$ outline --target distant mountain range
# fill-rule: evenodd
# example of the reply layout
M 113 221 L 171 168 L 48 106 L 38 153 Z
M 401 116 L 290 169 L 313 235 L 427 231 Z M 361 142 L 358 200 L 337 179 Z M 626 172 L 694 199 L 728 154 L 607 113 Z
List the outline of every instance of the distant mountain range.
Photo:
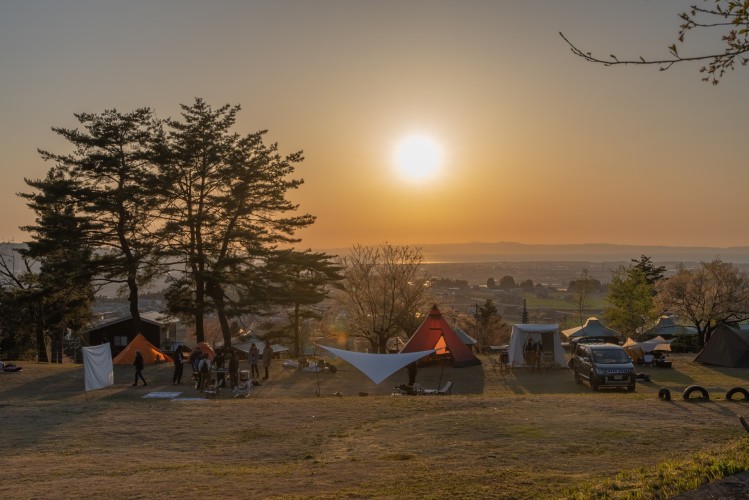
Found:
M 694 262 L 709 261 L 719 258 L 723 261 L 737 263 L 749 263 L 749 246 L 735 247 L 701 247 L 655 246 L 605 244 L 574 244 L 560 245 L 528 244 L 512 242 L 489 243 L 440 244 L 412 245 L 421 248 L 427 262 L 512 262 L 535 261 L 596 262 L 628 262 L 645 254 L 655 262 Z M 343 255 L 349 253 L 350 249 L 327 249 L 328 253 Z
M 434 263 L 521 262 L 545 261 L 580 262 L 628 262 L 643 255 L 650 257 L 654 262 L 694 262 L 709 261 L 719 258 L 724 261 L 740 264 L 749 264 L 749 246 L 731 247 L 703 247 L 655 246 L 604 244 L 572 244 L 562 245 L 540 244 L 526 244 L 514 242 L 498 242 L 496 243 L 473 243 L 410 245 L 421 249 L 426 261 Z M 350 248 L 332 248 L 328 249 L 314 249 L 336 255 L 345 255 L 350 252 Z M 16 243 L 0 243 L 0 252 L 5 253 L 12 247 L 24 246 Z

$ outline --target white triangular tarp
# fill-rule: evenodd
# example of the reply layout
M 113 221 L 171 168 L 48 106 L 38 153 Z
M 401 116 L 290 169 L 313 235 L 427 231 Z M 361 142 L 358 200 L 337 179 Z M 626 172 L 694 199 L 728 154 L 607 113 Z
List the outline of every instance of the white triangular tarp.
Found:
M 376 384 L 379 384 L 388 377 L 400 369 L 412 362 L 427 356 L 435 352 L 433 349 L 431 350 L 408 353 L 386 354 L 380 354 L 364 353 L 348 351 L 320 345 L 320 347 L 341 358 L 351 364 L 362 372 Z
M 110 344 L 106 343 L 98 346 L 88 347 L 82 347 L 84 373 L 85 391 L 89 391 L 99 389 L 113 385 L 113 367 Z

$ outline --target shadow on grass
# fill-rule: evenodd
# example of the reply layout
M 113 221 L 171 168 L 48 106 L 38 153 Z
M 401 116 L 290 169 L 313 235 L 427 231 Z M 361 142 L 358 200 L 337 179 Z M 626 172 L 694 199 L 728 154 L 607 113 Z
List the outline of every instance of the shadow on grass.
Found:
M 575 383 L 571 371 L 566 368 L 549 369 L 538 371 L 532 371 L 526 368 L 516 368 L 503 371 L 496 377 L 501 389 L 502 384 L 515 395 L 530 394 L 571 394 L 591 391 L 590 387 L 584 384 L 580 385 Z
M 336 373 L 324 372 L 307 372 L 300 370 L 283 370 L 276 379 L 279 394 L 287 393 L 296 397 L 315 397 L 318 393 L 323 396 L 338 394 L 345 396 L 355 396 L 360 394 L 383 396 L 392 394 L 395 387 L 408 382 L 407 370 L 403 368 L 384 380 L 378 385 L 374 383 L 356 368 L 339 360 L 336 364 L 337 369 Z M 432 365 L 419 368 L 415 381 L 426 389 L 437 389 L 444 386 L 449 381 L 453 382 L 452 394 L 484 394 L 485 376 L 482 366 L 455 368 L 449 365 Z

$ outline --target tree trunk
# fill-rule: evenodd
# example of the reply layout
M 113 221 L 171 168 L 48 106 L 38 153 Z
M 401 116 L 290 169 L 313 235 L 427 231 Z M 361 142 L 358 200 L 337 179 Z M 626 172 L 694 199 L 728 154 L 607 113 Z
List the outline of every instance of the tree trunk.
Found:
M 215 305 L 224 343 L 224 347 L 231 347 L 231 328 L 225 310 L 225 296 L 222 287 L 214 283 L 208 283 L 207 290 Z
M 64 349 L 64 336 L 66 331 L 66 327 L 60 327 L 56 335 L 57 353 L 57 358 L 55 361 L 56 363 L 61 364 L 63 363 Z
M 195 321 L 195 329 L 196 341 L 199 343 L 205 341 L 205 334 L 203 320 L 204 320 L 205 292 L 204 281 L 200 275 L 196 275 L 195 300 L 195 309 L 194 313 Z
M 141 320 L 139 312 L 139 299 L 138 286 L 134 276 L 128 276 L 127 280 L 127 284 L 129 291 L 129 295 L 128 299 L 129 303 L 129 309 L 131 314 L 133 327 L 133 334 L 143 333 L 141 326 Z
M 46 363 L 49 362 L 47 351 L 45 338 L 44 331 L 44 323 L 43 316 L 39 310 L 37 310 L 36 323 L 35 328 L 37 348 L 37 352 L 38 362 L 42 362 Z M 37 309 L 41 309 L 41 305 L 40 307 Z
M 300 340 L 299 323 L 299 304 L 295 302 L 294 306 L 293 327 L 293 338 L 294 356 L 302 356 L 302 349 Z
M 704 347 L 706 340 L 706 332 L 699 328 L 698 331 L 698 344 L 700 348 Z

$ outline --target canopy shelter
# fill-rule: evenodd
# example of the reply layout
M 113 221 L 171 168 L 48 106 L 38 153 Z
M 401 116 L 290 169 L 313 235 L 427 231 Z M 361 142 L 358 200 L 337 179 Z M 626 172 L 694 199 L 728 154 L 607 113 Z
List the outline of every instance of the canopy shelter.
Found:
M 253 342 L 261 354 L 264 350 L 266 342 L 254 337 L 250 337 L 249 339 L 239 342 L 232 342 L 231 348 L 242 352 L 246 356 L 248 355 Z M 279 354 L 288 352 L 288 348 L 282 345 L 270 343 L 274 357 Z
M 595 317 L 589 317 L 586 321 L 584 325 L 564 330 L 562 333 L 569 341 L 575 338 L 592 338 L 601 339 L 602 341 L 616 343 L 621 336 L 619 332 L 605 326 Z
M 434 353 L 434 349 L 407 353 L 385 354 L 362 353 L 333 348 L 322 345 L 317 346 L 322 348 L 346 361 L 362 372 L 371 380 L 378 385 L 389 376 L 408 365 L 410 363 Z
M 697 356 L 694 361 L 700 363 L 726 367 L 749 368 L 749 332 L 743 331 L 724 324 L 720 324 L 714 330 L 703 348 Z
M 449 353 L 453 357 L 453 367 L 462 367 L 480 365 L 481 361 L 475 356 L 471 350 L 449 325 L 435 305 L 431 309 L 428 316 L 402 349 L 400 353 L 410 353 L 434 350 L 438 355 Z
M 671 351 L 671 344 L 674 339 L 665 339 L 659 336 L 646 341 L 638 342 L 631 338 L 627 338 L 627 340 L 622 346 L 633 361 L 633 362 L 638 363 L 644 356 L 646 354 L 657 352 L 666 352 Z
M 646 341 L 640 342 L 638 344 L 642 349 L 644 353 L 649 353 L 659 351 L 671 351 L 671 344 L 675 339 L 666 339 L 661 336 L 657 336 Z
M 689 327 L 677 324 L 673 316 L 663 315 L 658 320 L 655 326 L 645 332 L 644 336 L 684 337 L 685 336 L 696 336 L 698 331 L 693 327 Z
M 537 343 L 541 342 L 541 348 L 544 353 L 548 352 L 553 354 L 554 365 L 558 367 L 566 366 L 566 359 L 563 348 L 561 344 L 561 338 L 557 324 L 514 324 L 512 328 L 510 342 L 508 349 L 508 362 L 510 366 L 515 368 L 528 366 L 525 359 L 524 348 L 529 339 Z
M 136 351 L 140 351 L 145 364 L 151 364 L 159 362 L 171 362 L 172 358 L 162 353 L 141 334 L 139 333 L 112 361 L 114 365 L 128 365 L 134 363 Z

